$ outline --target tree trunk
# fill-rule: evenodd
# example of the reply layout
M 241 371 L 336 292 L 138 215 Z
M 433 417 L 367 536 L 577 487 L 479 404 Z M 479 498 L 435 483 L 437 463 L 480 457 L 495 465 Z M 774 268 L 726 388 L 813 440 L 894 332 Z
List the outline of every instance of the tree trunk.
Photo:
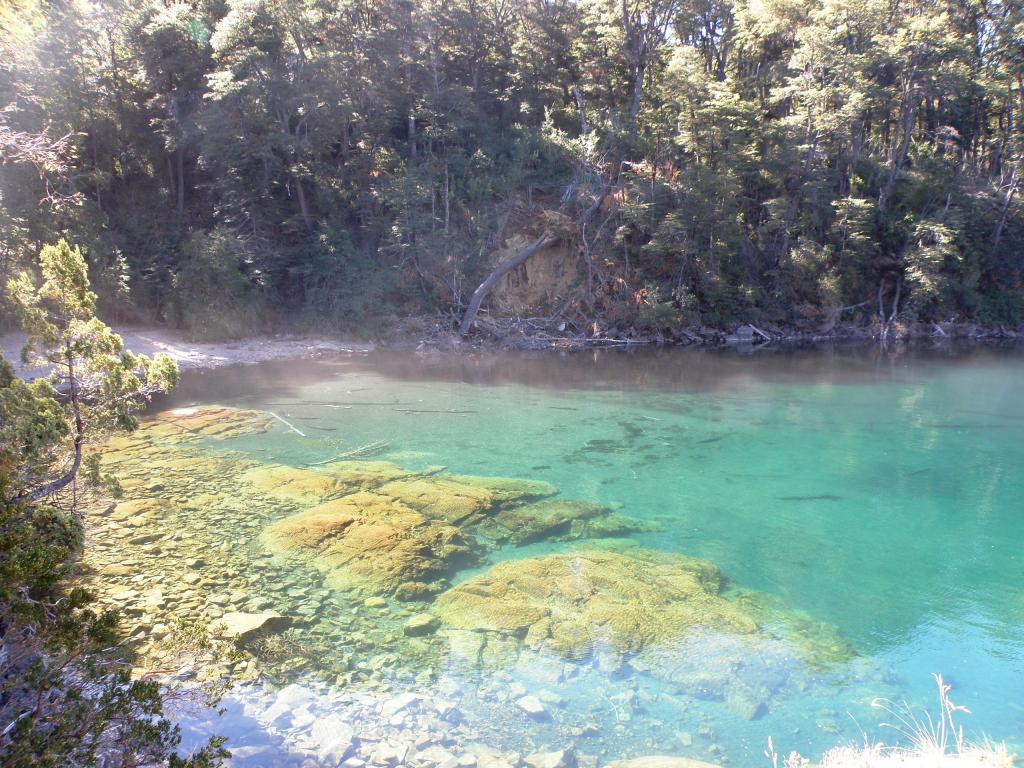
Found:
M 581 135 L 589 134 L 589 127 L 586 115 L 585 103 L 582 94 L 577 85 L 572 85 L 572 92 L 576 100 L 581 126 Z
M 999 218 L 991 238 L 992 248 L 990 252 L 990 258 L 995 252 L 1000 242 L 1002 233 L 1011 205 L 1013 198 L 1017 191 L 1017 167 L 1015 167 L 1012 173 L 1005 199 Z
M 884 212 L 894 189 L 898 176 L 906 159 L 913 130 L 916 108 L 912 101 L 915 92 L 913 86 L 904 97 L 901 117 L 902 129 L 902 134 L 899 147 L 892 158 L 890 170 L 884 187 L 879 197 L 878 208 L 880 212 Z
M 176 159 L 177 171 L 177 212 L 179 216 L 183 216 L 184 208 L 184 174 L 183 147 L 178 146 Z
M 638 129 L 638 116 L 641 104 L 643 93 L 643 81 L 645 73 L 645 69 L 642 64 L 635 68 L 634 76 L 633 93 L 628 115 L 629 123 L 629 134 L 630 150 L 634 148 L 636 141 Z
M 169 190 L 172 197 L 176 197 L 176 177 L 172 155 L 168 154 L 166 158 L 167 166 Z
M 81 466 L 85 431 L 85 423 L 81 414 L 79 386 L 74 367 L 74 356 L 69 341 L 65 346 L 66 363 L 68 368 L 68 376 L 71 408 L 75 423 L 74 452 L 74 458 L 72 466 L 64 475 L 49 483 L 14 497 L 12 501 L 26 500 L 30 502 L 37 501 L 61 490 L 66 487 L 74 481 Z
M 465 336 L 475 320 L 483 300 L 500 278 L 518 266 L 526 261 L 538 251 L 557 242 L 558 237 L 549 233 L 544 233 L 538 239 L 514 256 L 501 263 L 484 281 L 476 290 L 472 296 L 461 323 L 459 331 L 461 336 Z
M 312 221 L 307 202 L 303 186 L 301 180 L 297 174 L 293 171 L 292 175 L 295 183 L 297 199 L 299 203 L 300 211 L 306 229 L 311 232 L 313 231 Z

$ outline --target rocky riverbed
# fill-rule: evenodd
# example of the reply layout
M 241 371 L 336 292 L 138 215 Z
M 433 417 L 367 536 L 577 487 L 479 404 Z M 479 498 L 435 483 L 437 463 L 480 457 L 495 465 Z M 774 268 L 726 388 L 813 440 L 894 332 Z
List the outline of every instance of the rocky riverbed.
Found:
M 454 475 L 439 467 L 405 469 L 394 456 L 342 459 L 309 466 L 288 466 L 259 453 L 260 436 L 291 428 L 272 413 L 205 406 L 157 413 L 132 435 L 117 436 L 101 447 L 104 467 L 120 480 L 120 497 L 95 500 L 88 515 L 87 576 L 106 604 L 124 611 L 136 672 L 192 684 L 231 679 L 225 719 L 186 717 L 186 733 L 228 733 L 237 765 L 334 765 L 567 768 L 604 763 L 626 756 L 664 753 L 720 763 L 728 760 L 716 737 L 729 723 L 753 720 L 777 702 L 804 693 L 841 661 L 848 671 L 855 652 L 830 628 L 763 594 L 737 589 L 708 561 L 638 548 L 624 536 L 645 526 L 622 511 L 561 497 L 557 488 L 534 480 Z M 825 712 L 818 727 L 827 727 L 835 714 Z

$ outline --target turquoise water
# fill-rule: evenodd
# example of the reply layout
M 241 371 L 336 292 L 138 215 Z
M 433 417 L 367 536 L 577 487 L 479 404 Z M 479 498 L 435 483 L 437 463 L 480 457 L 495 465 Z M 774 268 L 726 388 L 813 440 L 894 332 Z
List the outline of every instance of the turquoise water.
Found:
M 306 435 L 281 427 L 268 436 L 231 440 L 231 450 L 297 466 L 376 441 L 389 441 L 384 457 L 411 469 L 440 464 L 457 473 L 531 478 L 551 482 L 567 497 L 618 506 L 625 514 L 657 524 L 657 530 L 635 535 L 641 545 L 711 559 L 736 586 L 777 595 L 792 609 L 834 626 L 857 653 L 851 662 L 811 674 L 803 695 L 778 695 L 755 720 L 740 719 L 713 700 L 660 705 L 664 685 L 635 674 L 608 678 L 608 693 L 637 688 L 652 702 L 615 730 L 599 721 L 600 733 L 576 739 L 580 749 L 614 757 L 623 751 L 709 755 L 676 739 L 678 732 L 714 727 L 715 758 L 758 765 L 769 734 L 780 748 L 813 755 L 838 742 L 876 733 L 886 714 L 869 706 L 875 695 L 935 708 L 933 671 L 953 684 L 953 699 L 973 712 L 962 720 L 968 732 L 1024 745 L 1024 354 L 991 350 L 891 354 L 868 348 L 834 352 L 704 352 L 584 353 L 562 356 L 492 355 L 457 357 L 388 353 L 331 362 L 269 365 L 189 376 L 172 402 L 230 404 L 273 411 Z M 601 678 L 588 677 L 559 691 L 568 700 L 593 698 Z M 561 544 L 496 555 L 503 558 L 572 545 Z M 496 727 L 495 740 L 516 740 Z

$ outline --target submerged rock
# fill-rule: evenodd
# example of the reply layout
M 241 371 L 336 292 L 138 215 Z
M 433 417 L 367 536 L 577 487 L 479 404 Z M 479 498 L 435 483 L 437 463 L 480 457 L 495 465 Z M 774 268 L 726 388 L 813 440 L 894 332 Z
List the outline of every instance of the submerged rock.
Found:
M 223 615 L 217 623 L 220 627 L 220 635 L 226 638 L 235 640 L 238 644 L 243 645 L 267 635 L 282 632 L 290 627 L 292 622 L 292 618 L 275 613 L 252 613 L 230 612 Z
M 478 524 L 503 505 L 510 505 L 555 494 L 558 490 L 546 482 L 490 477 L 479 477 L 460 475 L 421 475 L 386 483 L 378 489 L 380 493 L 391 497 L 433 519 L 459 526 L 470 526 Z
M 542 702 L 536 696 L 530 695 L 519 697 L 515 702 L 518 707 L 533 719 L 540 720 L 548 719 L 549 716 Z
M 528 755 L 523 758 L 523 762 L 527 768 L 577 768 L 578 762 L 575 752 L 571 749 L 562 749 L 551 752 L 535 753 Z
M 432 520 L 391 497 L 373 492 L 357 492 L 315 507 L 272 524 L 263 531 L 263 542 L 272 552 L 292 555 L 308 560 L 311 565 L 324 573 L 330 586 L 356 594 L 394 594 L 403 583 L 436 579 L 472 562 L 472 548 L 458 528 Z
M 435 611 L 444 624 L 455 629 L 506 635 L 521 639 L 527 647 L 549 650 L 568 657 L 585 657 L 597 649 L 610 648 L 617 652 L 637 652 L 650 645 L 679 639 L 695 628 L 709 628 L 730 633 L 753 633 L 758 624 L 738 607 L 720 596 L 722 578 L 714 564 L 685 556 L 634 549 L 623 551 L 588 549 L 565 553 L 503 562 L 441 595 L 435 603 Z
M 503 510 L 480 526 L 483 535 L 500 542 L 508 542 L 518 546 L 549 539 L 581 539 L 619 536 L 646 529 L 642 523 L 614 512 L 609 508 L 585 502 L 561 499 L 549 499 Z
M 437 628 L 439 624 L 439 620 L 434 616 L 430 614 L 417 614 L 410 618 L 403 626 L 403 633 L 407 636 L 420 636 L 433 633 Z
M 324 472 L 281 465 L 260 465 L 246 472 L 242 478 L 243 482 L 271 496 L 307 503 L 315 503 L 338 497 L 350 492 L 352 489 L 340 479 Z
M 159 412 L 144 420 L 141 426 L 144 434 L 156 437 L 169 437 L 179 442 L 207 438 L 227 439 L 249 434 L 255 434 L 268 431 L 274 422 L 269 414 L 259 411 L 218 406 L 180 408 Z
M 429 600 L 444 588 L 443 580 L 459 569 L 476 563 L 479 554 L 502 543 L 525 544 L 545 539 L 616 535 L 642 526 L 604 507 L 575 501 L 542 498 L 554 494 L 556 489 L 544 482 L 491 477 L 406 472 L 387 462 L 338 462 L 313 470 L 274 465 L 250 468 L 242 479 L 269 495 L 303 503 L 322 502 L 268 526 L 261 538 L 271 553 L 291 555 L 325 573 L 329 586 L 359 595 L 388 595 L 400 600 Z

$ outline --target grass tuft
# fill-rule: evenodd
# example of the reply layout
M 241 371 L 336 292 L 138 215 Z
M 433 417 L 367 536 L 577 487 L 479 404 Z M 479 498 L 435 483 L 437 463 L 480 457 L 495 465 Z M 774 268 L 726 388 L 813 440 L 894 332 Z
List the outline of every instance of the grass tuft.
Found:
M 967 740 L 957 718 L 960 713 L 970 714 L 969 710 L 954 703 L 950 697 L 951 688 L 940 675 L 935 674 L 940 706 L 937 715 L 927 711 L 917 713 L 905 702 L 898 705 L 887 699 L 875 699 L 871 705 L 886 712 L 894 721 L 881 724 L 897 732 L 905 744 L 897 745 L 866 741 L 862 746 L 840 746 L 827 751 L 816 765 L 794 751 L 781 760 L 770 737 L 765 754 L 776 768 L 808 768 L 814 764 L 819 768 L 1009 768 L 1015 764 L 1015 759 L 1003 745 L 984 740 L 976 743 Z

